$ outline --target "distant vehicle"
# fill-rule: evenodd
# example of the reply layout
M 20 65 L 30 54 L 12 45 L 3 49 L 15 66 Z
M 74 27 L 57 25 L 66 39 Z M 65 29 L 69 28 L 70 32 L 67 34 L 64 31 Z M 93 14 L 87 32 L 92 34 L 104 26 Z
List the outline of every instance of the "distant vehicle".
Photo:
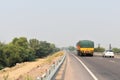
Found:
M 93 56 L 94 50 L 94 42 L 90 40 L 81 40 L 76 44 L 77 50 L 77 54 L 81 56 L 88 55 Z
M 106 50 L 105 52 L 104 50 L 103 57 L 110 57 L 114 58 L 114 52 L 111 50 Z

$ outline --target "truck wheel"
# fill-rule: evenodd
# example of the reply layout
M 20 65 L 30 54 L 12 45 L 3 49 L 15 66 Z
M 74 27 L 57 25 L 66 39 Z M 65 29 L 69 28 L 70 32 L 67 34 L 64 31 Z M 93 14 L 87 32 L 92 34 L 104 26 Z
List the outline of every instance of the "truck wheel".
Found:
M 80 52 L 77 52 L 77 55 L 80 56 Z
M 81 53 L 81 57 L 85 56 L 83 55 L 85 54 Z
M 91 58 L 93 55 L 94 54 L 91 54 Z

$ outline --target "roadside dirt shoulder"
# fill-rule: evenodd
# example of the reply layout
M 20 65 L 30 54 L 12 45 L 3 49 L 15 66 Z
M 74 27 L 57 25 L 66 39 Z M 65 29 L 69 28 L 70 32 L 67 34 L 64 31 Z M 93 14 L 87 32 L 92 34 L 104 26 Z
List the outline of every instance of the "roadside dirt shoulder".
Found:
M 50 66 L 51 65 L 65 53 L 61 51 L 62 52 L 55 53 L 54 55 L 46 57 L 47 58 L 41 59 L 37 59 L 36 61 L 32 62 L 26 62 L 18 64 L 15 64 L 17 65 L 11 68 L 6 68 L 0 71 L 0 80 L 5 80 L 3 79 L 8 78 L 8 80 L 23 80 L 28 79 L 28 78 L 33 80 L 38 76 L 40 76 L 46 72 L 46 71 Z

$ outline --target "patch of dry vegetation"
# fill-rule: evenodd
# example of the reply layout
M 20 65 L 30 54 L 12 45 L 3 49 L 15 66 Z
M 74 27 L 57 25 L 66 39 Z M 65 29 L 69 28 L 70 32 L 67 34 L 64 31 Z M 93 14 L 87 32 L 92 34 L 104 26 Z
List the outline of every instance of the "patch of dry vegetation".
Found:
M 64 54 L 64 53 L 65 52 L 61 51 L 59 52 L 58 52 L 43 59 L 37 59 L 36 61 L 32 62 L 26 62 L 19 64 L 18 64 L 15 66 L 11 68 L 6 68 L 0 71 L 0 80 L 5 80 L 5 78 L 8 78 L 6 80 L 32 80 L 33 78 L 33 80 L 38 76 L 44 75 L 43 74 L 47 71 L 45 70 L 49 69 L 50 66 Z

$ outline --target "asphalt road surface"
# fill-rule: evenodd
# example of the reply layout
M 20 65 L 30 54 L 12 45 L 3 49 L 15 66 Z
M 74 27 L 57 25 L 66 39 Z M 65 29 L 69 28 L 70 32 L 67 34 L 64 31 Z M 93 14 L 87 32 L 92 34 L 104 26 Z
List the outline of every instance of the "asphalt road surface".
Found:
M 64 78 L 64 80 L 120 80 L 120 59 L 116 58 L 104 58 L 101 56 L 95 56 L 91 57 L 87 56 L 88 57 L 82 57 L 78 56 L 74 53 L 70 52 L 67 52 L 66 63 L 67 61 L 66 68 Z

